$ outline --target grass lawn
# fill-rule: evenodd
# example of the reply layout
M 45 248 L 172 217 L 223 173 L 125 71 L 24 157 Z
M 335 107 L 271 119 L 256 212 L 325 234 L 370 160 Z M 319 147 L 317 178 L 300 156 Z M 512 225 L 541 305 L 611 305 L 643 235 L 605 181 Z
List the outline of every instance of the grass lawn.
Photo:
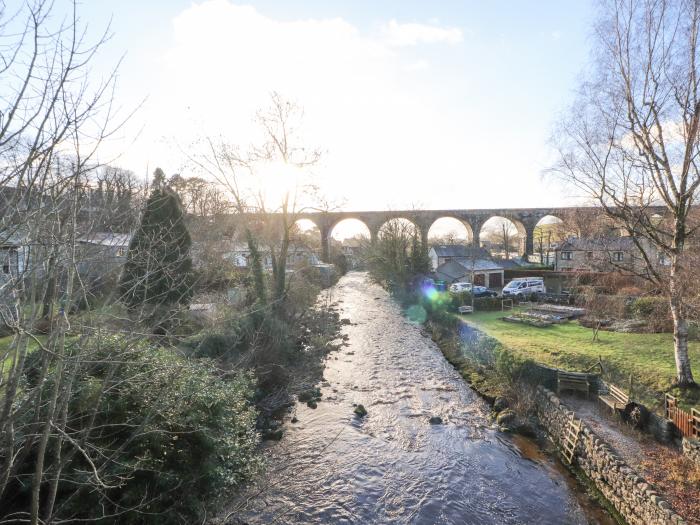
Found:
M 477 312 L 461 318 L 499 341 L 507 348 L 520 355 L 548 365 L 573 370 L 584 371 L 597 363 L 600 356 L 606 371 L 604 378 L 627 390 L 629 386 L 629 374 L 633 375 L 637 397 L 647 403 L 662 401 L 664 392 L 670 391 L 671 384 L 675 376 L 675 366 L 672 334 L 634 334 L 599 331 L 597 342 L 592 342 L 593 330 L 581 326 L 575 321 L 543 328 L 501 321 L 504 312 Z M 697 374 L 700 378 L 700 342 L 694 341 L 690 343 L 690 358 Z M 675 395 L 681 394 L 683 404 L 698 404 L 700 400 L 700 391 L 681 393 L 674 390 Z

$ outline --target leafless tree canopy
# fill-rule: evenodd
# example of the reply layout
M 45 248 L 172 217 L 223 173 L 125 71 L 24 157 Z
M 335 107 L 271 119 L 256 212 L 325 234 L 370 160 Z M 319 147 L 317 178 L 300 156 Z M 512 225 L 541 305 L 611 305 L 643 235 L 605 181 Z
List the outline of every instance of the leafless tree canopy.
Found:
M 560 160 L 554 171 L 584 190 L 588 196 L 596 200 L 606 214 L 632 236 L 645 262 L 645 276 L 664 287 L 669 297 L 674 319 L 674 333 L 679 384 L 693 384 L 687 352 L 687 317 L 684 285 L 679 277 L 683 271 L 685 246 L 697 232 L 698 224 L 690 213 L 700 186 L 698 128 L 700 116 L 700 101 L 698 89 L 698 30 L 700 26 L 700 3 L 694 0 L 607 0 L 600 3 L 600 17 L 595 29 L 595 53 L 592 67 L 581 86 L 575 103 L 555 134 Z M 659 265 L 659 256 L 669 264 Z M 662 211 L 657 215 L 655 206 L 660 206 Z

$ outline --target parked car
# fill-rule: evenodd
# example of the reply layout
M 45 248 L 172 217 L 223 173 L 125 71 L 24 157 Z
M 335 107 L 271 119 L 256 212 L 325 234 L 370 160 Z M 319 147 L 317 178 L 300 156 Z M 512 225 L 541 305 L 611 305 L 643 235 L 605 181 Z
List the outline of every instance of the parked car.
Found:
M 473 287 L 473 291 L 472 292 L 475 298 L 486 297 L 498 297 L 498 292 L 490 290 L 484 286 L 477 286 L 479 285 Z
M 502 293 L 504 297 L 511 297 L 520 298 L 528 296 L 535 293 L 545 293 L 546 291 L 544 284 L 543 278 L 531 278 L 517 278 L 512 280 L 503 288 Z
M 457 293 L 466 292 L 470 292 L 472 288 L 472 284 L 467 282 L 458 282 L 451 285 L 450 284 L 449 290 L 450 292 Z

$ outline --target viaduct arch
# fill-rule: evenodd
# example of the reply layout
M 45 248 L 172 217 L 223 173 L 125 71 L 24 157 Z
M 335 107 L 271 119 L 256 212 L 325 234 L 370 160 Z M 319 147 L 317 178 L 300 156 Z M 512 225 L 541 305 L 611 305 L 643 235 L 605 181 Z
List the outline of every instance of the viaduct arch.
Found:
M 501 217 L 509 220 L 517 227 L 521 240 L 519 254 L 526 256 L 534 253 L 534 229 L 544 217 L 549 216 L 561 219 L 563 214 L 577 211 L 588 212 L 599 209 L 594 207 L 567 207 L 563 208 L 512 208 L 488 209 L 418 210 L 352 211 L 334 211 L 306 212 L 297 214 L 296 220 L 308 219 L 316 225 L 321 234 L 322 256 L 324 261 L 329 261 L 331 235 L 334 227 L 344 219 L 356 219 L 365 224 L 370 232 L 372 243 L 376 240 L 382 226 L 391 219 L 407 219 L 418 228 L 423 241 L 427 243 L 428 232 L 433 223 L 441 218 L 447 217 L 456 219 L 463 223 L 471 233 L 472 242 L 479 246 L 481 230 L 485 222 L 494 217 Z M 663 207 L 648 208 L 649 213 L 663 213 Z

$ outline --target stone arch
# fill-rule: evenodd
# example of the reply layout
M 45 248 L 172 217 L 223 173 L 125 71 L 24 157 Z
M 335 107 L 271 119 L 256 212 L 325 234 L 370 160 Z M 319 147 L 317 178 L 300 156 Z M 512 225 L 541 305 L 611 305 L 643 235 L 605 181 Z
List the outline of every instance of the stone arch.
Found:
M 371 228 L 365 221 L 358 217 L 347 216 L 338 218 L 329 224 L 327 232 L 327 236 L 323 245 L 327 247 L 328 261 L 330 261 L 333 241 L 340 244 L 337 247 L 345 258 L 348 269 L 354 269 L 361 268 L 366 261 L 366 255 L 365 251 L 367 247 L 366 243 L 372 242 L 373 234 Z M 343 231 L 343 223 L 345 223 L 346 231 Z
M 509 237 L 508 242 L 509 246 L 507 250 L 502 246 L 499 253 L 504 257 L 509 258 L 515 248 L 518 255 L 523 255 L 528 253 L 528 238 L 530 233 L 523 222 L 517 218 L 504 213 L 503 215 L 489 215 L 482 223 L 479 230 L 480 245 L 484 246 L 488 241 L 484 239 L 484 229 L 494 228 L 497 233 L 502 229 L 502 225 L 505 224 L 508 231 L 506 235 Z M 494 254 L 494 247 L 490 246 L 489 251 Z M 511 242 L 514 237 L 518 242 Z M 493 236 L 497 239 L 497 234 Z
M 352 223 L 356 226 L 359 226 L 367 231 L 365 236 L 364 233 L 359 235 L 364 236 L 371 240 L 371 230 L 368 224 L 359 217 L 343 217 L 333 222 L 329 227 L 329 233 L 328 231 L 329 238 L 335 238 L 334 236 L 337 232 L 337 228 L 343 223 L 347 224 Z
M 300 218 L 295 221 L 292 229 L 290 233 L 290 241 L 288 257 L 288 264 L 291 268 L 300 264 L 318 262 L 318 259 L 323 259 L 324 247 L 323 229 L 318 223 L 310 218 Z
M 405 221 L 411 225 L 417 232 L 417 233 L 423 237 L 427 237 L 427 232 L 415 218 L 410 218 L 410 216 L 400 215 L 394 216 L 388 216 L 378 225 L 377 232 L 377 236 L 381 236 L 383 230 L 389 225 L 395 221 Z
M 466 240 L 469 244 L 474 242 L 474 232 L 470 223 L 466 220 L 457 216 L 451 215 L 441 215 L 428 222 L 426 235 L 429 239 L 432 229 L 441 221 L 446 220 L 455 221 L 455 225 L 459 224 L 464 230 L 466 234 Z
M 563 241 L 566 236 L 564 229 L 564 220 L 557 216 L 556 211 L 539 217 L 532 227 L 532 254 L 539 258 L 539 263 L 548 266 L 554 264 L 554 249 L 556 245 Z

